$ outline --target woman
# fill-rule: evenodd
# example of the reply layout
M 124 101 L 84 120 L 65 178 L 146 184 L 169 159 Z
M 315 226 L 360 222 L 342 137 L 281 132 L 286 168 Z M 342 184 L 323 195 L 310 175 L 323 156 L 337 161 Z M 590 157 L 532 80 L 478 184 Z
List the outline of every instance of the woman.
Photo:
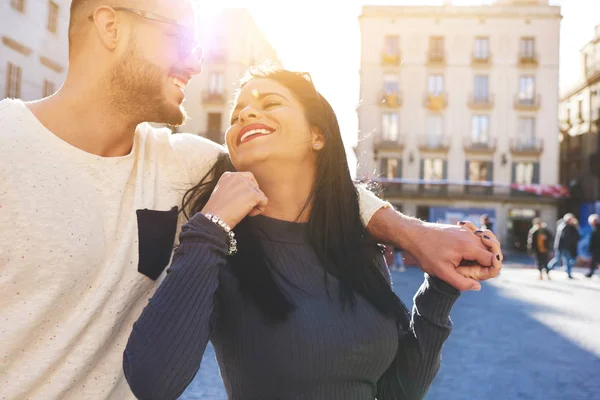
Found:
M 124 354 L 124 373 L 134 393 L 141 399 L 176 399 L 197 373 L 208 340 L 212 340 L 229 399 L 415 399 L 424 397 L 439 367 L 441 346 L 451 331 L 449 312 L 460 293 L 440 280 L 428 276 L 416 295 L 412 322 L 406 308 L 391 289 L 390 280 L 380 249 L 368 238 L 360 219 L 357 194 L 348 167 L 338 123 L 330 104 L 317 92 L 307 75 L 281 70 L 253 71 L 241 88 L 226 136 L 230 159 L 225 154 L 206 178 L 184 197 L 184 208 L 193 216 L 183 228 L 170 272 L 135 325 Z M 485 237 L 484 244 L 498 253 L 500 248 L 494 237 Z M 234 227 L 235 238 L 228 233 Z

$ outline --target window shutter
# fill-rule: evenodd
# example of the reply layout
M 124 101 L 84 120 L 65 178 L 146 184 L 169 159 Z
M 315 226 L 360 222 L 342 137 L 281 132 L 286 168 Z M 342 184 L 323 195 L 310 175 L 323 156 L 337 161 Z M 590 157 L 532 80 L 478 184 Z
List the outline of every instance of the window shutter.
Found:
M 516 183 L 516 173 L 517 163 L 515 162 L 512 163 L 511 179 L 511 183 Z
M 533 172 L 532 183 L 535 184 L 539 184 L 540 182 L 540 164 L 539 162 L 535 162 L 534 164 L 533 162 Z
M 466 161 L 465 162 L 465 181 L 469 181 L 470 176 L 469 165 L 470 162 L 468 160 Z
M 426 160 L 422 159 L 420 161 L 420 174 L 419 172 L 420 179 L 424 179 L 424 165 L 425 161 Z
M 487 175 L 486 180 L 492 182 L 494 179 L 493 171 L 494 167 L 494 165 L 493 161 L 488 161 L 487 166 L 488 167 L 487 171 Z
M 449 161 L 445 160 L 443 162 L 443 180 L 447 180 L 448 178 L 448 162 Z
M 402 172 L 403 166 L 403 160 L 401 159 L 397 159 L 397 165 L 396 176 L 397 178 L 401 178 L 402 176 L 403 170 Z

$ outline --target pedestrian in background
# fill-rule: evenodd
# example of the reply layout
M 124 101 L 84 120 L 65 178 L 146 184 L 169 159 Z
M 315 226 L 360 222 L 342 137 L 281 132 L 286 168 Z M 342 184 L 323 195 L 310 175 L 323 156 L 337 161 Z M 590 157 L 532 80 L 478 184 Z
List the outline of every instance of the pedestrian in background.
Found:
M 484 230 L 482 231 L 488 230 L 492 232 L 494 232 L 493 226 L 493 222 L 492 222 L 487 214 L 483 214 L 480 218 L 481 226 L 480 230 Z
M 591 255 L 590 270 L 586 277 L 591 278 L 600 263 L 600 231 L 598 226 L 600 221 L 600 216 L 597 214 L 593 214 L 588 217 L 588 222 L 592 229 L 589 244 L 589 251 Z
M 580 237 L 580 236 L 577 226 L 578 222 L 574 215 L 570 213 L 565 214 L 561 223 L 559 223 L 554 243 L 555 257 L 548 263 L 548 270 L 552 270 L 558 262 L 563 262 L 567 270 L 567 275 L 569 279 L 573 279 L 572 274 L 572 268 L 576 262 L 578 252 L 577 247 Z
M 547 227 L 547 225 L 538 218 L 534 218 L 532 222 L 533 226 L 528 232 L 527 245 L 528 254 L 535 256 L 537 265 L 539 272 L 539 279 L 543 280 L 543 270 L 545 269 L 547 277 L 550 280 L 548 264 L 551 248 L 552 238 L 552 233 Z

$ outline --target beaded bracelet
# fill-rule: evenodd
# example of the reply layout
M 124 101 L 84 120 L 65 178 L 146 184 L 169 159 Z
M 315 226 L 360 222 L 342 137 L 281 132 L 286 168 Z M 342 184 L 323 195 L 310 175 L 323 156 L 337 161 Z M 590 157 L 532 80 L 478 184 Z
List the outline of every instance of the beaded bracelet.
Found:
M 224 230 L 227 235 L 229 243 L 229 246 L 227 255 L 234 255 L 237 251 L 237 243 L 234 232 L 231 229 L 228 224 L 224 222 L 221 218 L 211 213 L 205 213 L 204 216 Z

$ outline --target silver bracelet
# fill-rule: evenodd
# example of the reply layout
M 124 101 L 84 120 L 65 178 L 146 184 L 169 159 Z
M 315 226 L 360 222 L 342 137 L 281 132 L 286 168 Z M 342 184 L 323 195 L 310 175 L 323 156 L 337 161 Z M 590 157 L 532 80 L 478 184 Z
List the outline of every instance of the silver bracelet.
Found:
M 227 235 L 228 241 L 228 246 L 229 246 L 227 255 L 234 255 L 237 251 L 237 242 L 235 238 L 235 234 L 228 224 L 224 222 L 221 218 L 211 213 L 205 213 L 204 216 L 224 230 Z

